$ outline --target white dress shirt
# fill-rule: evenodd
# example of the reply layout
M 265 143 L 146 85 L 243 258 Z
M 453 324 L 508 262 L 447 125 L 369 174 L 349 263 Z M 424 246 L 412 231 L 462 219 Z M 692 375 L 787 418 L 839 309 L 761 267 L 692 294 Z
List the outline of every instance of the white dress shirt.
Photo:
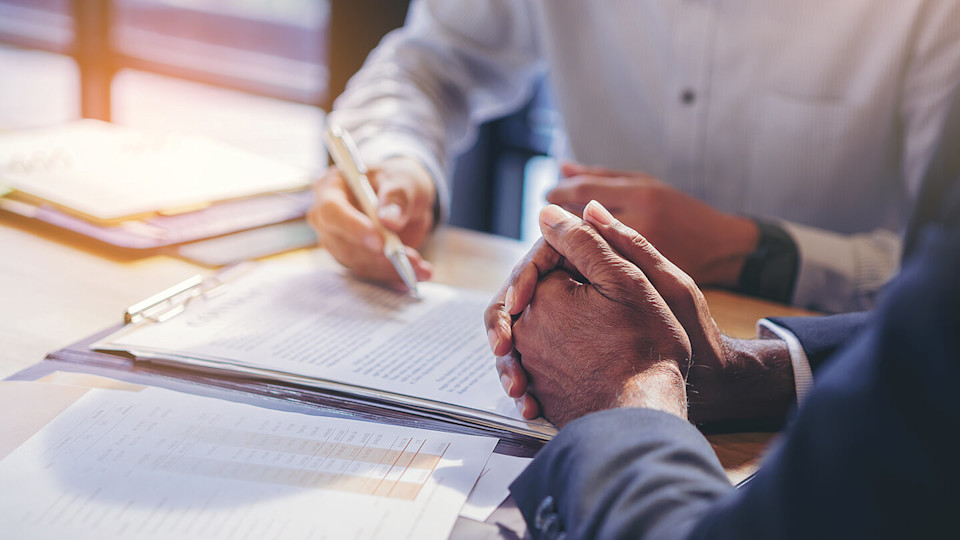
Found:
M 798 406 L 802 405 L 813 388 L 814 381 L 810 362 L 798 338 L 789 330 L 767 319 L 760 319 L 757 323 L 757 336 L 763 338 L 770 336 L 784 341 L 791 360 L 791 364 L 794 377 L 796 402 Z
M 419 158 L 434 175 L 445 203 L 448 159 L 471 142 L 476 123 L 513 110 L 526 101 L 538 76 L 548 74 L 567 133 L 570 158 L 585 164 L 647 172 L 723 211 L 779 220 L 799 246 L 800 264 L 793 300 L 798 305 L 829 311 L 864 309 L 899 265 L 899 235 L 943 124 L 943 112 L 960 79 L 960 0 L 426 0 L 413 2 L 406 25 L 384 39 L 335 105 L 333 118 L 351 131 L 371 164 L 394 154 Z

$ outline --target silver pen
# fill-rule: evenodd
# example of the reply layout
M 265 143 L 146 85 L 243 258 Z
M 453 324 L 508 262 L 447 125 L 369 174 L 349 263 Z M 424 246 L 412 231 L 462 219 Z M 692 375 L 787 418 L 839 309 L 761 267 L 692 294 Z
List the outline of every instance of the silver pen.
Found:
M 362 211 L 371 219 L 385 239 L 383 253 L 391 262 L 402 280 L 412 295 L 418 296 L 417 278 L 404 246 L 398 235 L 383 226 L 377 215 L 378 200 L 367 176 L 368 170 L 359 157 L 359 152 L 352 138 L 346 130 L 336 124 L 328 123 L 325 135 L 326 145 L 335 163 L 343 174 Z

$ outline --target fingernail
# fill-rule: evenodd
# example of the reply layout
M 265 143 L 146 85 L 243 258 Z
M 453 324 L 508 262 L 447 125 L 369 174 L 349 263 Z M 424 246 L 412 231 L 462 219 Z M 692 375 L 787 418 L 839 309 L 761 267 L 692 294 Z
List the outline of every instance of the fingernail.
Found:
M 508 396 L 511 394 L 513 386 L 513 380 L 509 375 L 505 373 L 500 376 L 500 382 Z
M 401 208 L 395 202 L 381 207 L 378 212 L 379 219 L 394 222 L 398 221 L 401 217 L 402 213 Z
M 516 303 L 516 295 L 514 287 L 512 285 L 508 287 L 506 292 L 505 303 L 505 307 L 508 313 L 512 313 L 512 310 Z
M 488 340 L 492 351 L 496 353 L 500 342 L 499 337 L 495 329 L 491 329 L 487 331 Z
M 556 205 L 547 205 L 541 212 L 540 216 L 542 221 L 550 227 L 554 227 L 557 225 L 567 217 L 567 213 L 563 209 Z
M 382 243 L 380 237 L 372 234 L 365 236 L 364 241 L 365 246 L 369 249 L 373 251 L 380 251 L 382 248 Z
M 521 416 L 525 417 L 525 401 L 523 396 L 515 399 L 515 404 L 517 409 Z
M 615 220 L 614 216 L 602 205 L 597 200 L 591 200 L 586 206 L 586 211 L 592 218 L 592 220 L 601 225 L 608 226 L 612 224 Z

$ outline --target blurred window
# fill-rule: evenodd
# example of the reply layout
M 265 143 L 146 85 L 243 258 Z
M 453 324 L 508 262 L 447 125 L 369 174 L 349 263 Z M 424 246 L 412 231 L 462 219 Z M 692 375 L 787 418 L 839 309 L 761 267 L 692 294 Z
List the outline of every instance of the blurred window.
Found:
M 329 1 L 324 0 L 73 0 L 0 0 L 0 44 L 67 55 L 78 63 L 83 116 L 110 119 L 110 92 L 112 79 L 120 70 L 131 69 L 200 82 L 303 104 L 319 106 L 325 103 L 329 77 L 327 65 Z
M 238 0 L 227 2 L 216 0 L 114 0 L 112 42 L 119 59 L 119 66 L 189 79 L 306 104 L 321 105 L 325 99 L 328 76 L 326 63 L 328 3 L 315 0 Z
M 70 52 L 74 34 L 69 0 L 0 0 L 0 42 L 22 47 L 66 54 Z

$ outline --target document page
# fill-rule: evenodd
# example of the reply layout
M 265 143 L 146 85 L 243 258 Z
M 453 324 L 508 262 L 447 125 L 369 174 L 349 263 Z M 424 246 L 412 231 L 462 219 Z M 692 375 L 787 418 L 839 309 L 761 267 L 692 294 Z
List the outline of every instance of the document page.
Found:
M 61 540 L 167 538 L 196 539 L 444 539 L 450 534 L 457 515 L 498 440 L 492 438 L 468 436 L 278 411 L 158 389 L 149 388 L 139 392 L 91 389 L 0 463 L 0 529 L 5 537 Z
M 177 355 L 280 371 L 450 404 L 520 420 L 512 399 L 502 391 L 481 319 L 489 299 L 488 295 L 431 283 L 421 283 L 419 298 L 353 279 L 334 271 L 318 269 L 306 263 L 263 263 L 245 275 L 229 282 L 220 295 L 192 303 L 185 312 L 162 323 L 153 323 L 125 330 L 97 344 L 94 348 L 132 351 L 144 355 Z

